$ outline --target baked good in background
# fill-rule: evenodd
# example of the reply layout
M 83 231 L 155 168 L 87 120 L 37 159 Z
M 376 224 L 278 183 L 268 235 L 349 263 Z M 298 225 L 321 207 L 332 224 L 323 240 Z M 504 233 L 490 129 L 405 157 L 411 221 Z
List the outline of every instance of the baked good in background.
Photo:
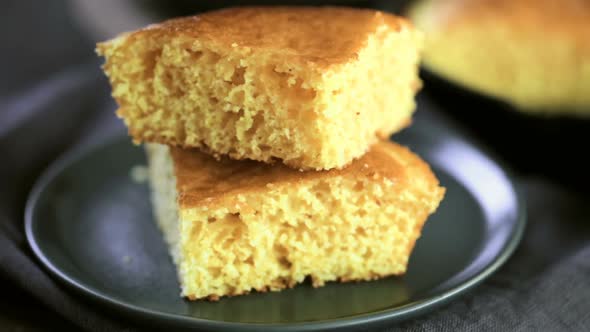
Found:
M 585 0 L 565 0 L 561 1 L 545 0 L 417 0 L 409 8 L 407 13 L 417 27 L 425 33 L 425 44 L 423 64 L 427 70 L 447 80 L 481 94 L 512 104 L 514 109 L 529 113 L 551 115 L 590 116 L 590 2 Z

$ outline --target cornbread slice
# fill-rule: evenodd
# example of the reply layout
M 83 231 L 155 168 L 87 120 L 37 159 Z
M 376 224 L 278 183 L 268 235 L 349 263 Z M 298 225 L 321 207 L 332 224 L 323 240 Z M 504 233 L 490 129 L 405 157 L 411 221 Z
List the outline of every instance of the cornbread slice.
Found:
M 378 137 L 386 137 L 410 123 L 411 115 L 415 107 L 414 96 L 421 83 L 417 75 L 421 35 L 404 19 L 378 11 L 347 8 L 271 7 L 249 8 L 242 7 L 171 20 L 120 36 L 110 41 L 98 44 L 97 51 L 106 58 L 104 69 L 112 85 L 114 97 L 119 105 L 118 115 L 125 121 L 135 142 L 153 142 L 184 147 L 197 147 L 214 155 L 226 154 L 235 159 L 249 159 L 267 162 L 280 159 L 287 165 L 302 169 L 322 169 L 341 168 L 365 153 Z
M 590 0 L 449 0 L 443 1 L 421 0 L 414 2 L 408 13 L 413 21 L 426 35 L 424 63 L 428 69 L 448 79 L 481 93 L 498 98 L 515 106 L 519 110 L 531 113 L 542 113 L 550 115 L 566 115 L 590 116 Z
M 251 161 L 237 161 L 224 158 L 219 161 L 194 149 L 186 150 L 152 143 L 147 145 L 156 219 L 170 247 L 171 255 L 177 265 L 183 296 L 193 299 L 216 299 L 221 296 L 245 294 L 252 290 L 274 291 L 300 283 L 309 275 L 315 288 L 328 281 L 368 280 L 405 273 L 409 257 L 427 216 L 435 211 L 444 193 L 427 164 L 405 148 L 390 142 L 379 142 L 365 155 L 342 170 L 302 172 L 280 165 L 271 166 Z

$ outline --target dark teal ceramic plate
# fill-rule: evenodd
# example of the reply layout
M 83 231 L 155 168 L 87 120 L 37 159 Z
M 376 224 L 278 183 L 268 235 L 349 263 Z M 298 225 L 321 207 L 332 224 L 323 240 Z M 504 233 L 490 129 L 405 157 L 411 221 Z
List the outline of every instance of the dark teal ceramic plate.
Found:
M 331 284 L 317 290 L 306 284 L 278 293 L 256 293 L 245 296 L 226 298 L 214 303 L 204 301 L 190 302 L 180 298 L 175 269 L 159 232 L 152 219 L 147 185 L 134 182 L 130 177 L 131 167 L 145 163 L 143 151 L 132 145 L 125 136 L 96 148 L 80 149 L 54 164 L 37 183 L 29 199 L 26 214 L 26 230 L 29 243 L 41 262 L 60 280 L 117 312 L 151 326 L 231 331 L 255 331 L 266 328 L 272 331 L 306 331 L 345 328 L 365 328 L 394 323 L 427 312 L 455 298 L 488 277 L 507 259 L 517 246 L 525 225 L 523 203 L 506 172 L 486 155 L 427 112 L 417 117 L 414 127 L 393 138 L 402 143 L 408 145 L 430 163 L 448 192 L 438 211 L 428 221 L 412 255 L 407 275 L 370 282 Z

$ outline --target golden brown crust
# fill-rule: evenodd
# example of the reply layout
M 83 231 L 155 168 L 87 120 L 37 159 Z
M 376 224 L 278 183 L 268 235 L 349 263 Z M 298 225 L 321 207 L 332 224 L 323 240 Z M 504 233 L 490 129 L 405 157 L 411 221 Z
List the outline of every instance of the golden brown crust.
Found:
M 223 48 L 233 47 L 253 52 L 261 51 L 279 54 L 294 61 L 315 64 L 320 67 L 347 62 L 358 57 L 358 53 L 366 41 L 366 36 L 382 28 L 398 31 L 403 27 L 411 27 L 409 20 L 379 11 L 367 9 L 357 9 L 342 7 L 277 7 L 238 7 L 209 12 L 195 16 L 173 19 L 157 24 L 151 25 L 143 29 L 122 35 L 123 38 L 143 38 L 147 35 L 159 34 L 181 36 L 197 39 L 204 43 L 211 43 Z M 99 43 L 97 49 L 99 53 L 103 53 L 115 39 L 104 43 Z
M 215 302 L 219 301 L 223 297 L 233 297 L 242 295 L 246 295 L 250 294 L 250 291 L 243 291 L 241 292 L 234 292 L 222 295 L 212 294 L 207 296 L 203 298 L 198 298 L 193 294 L 189 294 L 185 295 L 186 299 L 192 301 L 203 300 L 203 299 L 211 302 Z M 286 280 L 284 280 L 274 285 L 273 286 L 275 291 L 278 291 L 289 288 L 293 288 L 296 283 L 294 282 L 290 283 Z M 257 292 L 262 293 L 266 293 L 270 291 L 269 286 L 265 286 L 254 290 Z
M 362 157 L 343 169 L 335 169 L 327 171 L 307 172 L 298 171 L 279 164 L 273 166 L 252 161 L 236 161 L 223 157 L 219 160 L 195 149 L 189 149 L 171 148 L 171 155 L 174 161 L 180 208 L 188 208 L 200 205 L 209 205 L 229 193 L 241 194 L 266 190 L 270 186 L 295 184 L 302 181 L 307 181 L 320 178 L 337 176 L 360 177 L 370 177 L 376 180 L 388 179 L 394 182 L 403 183 L 411 182 L 417 173 L 431 187 L 435 189 L 438 185 L 438 181 L 426 163 L 406 148 L 390 141 L 379 141 Z
M 368 281 L 372 281 L 387 278 L 393 276 L 399 276 L 404 274 L 405 272 L 401 273 L 387 274 L 381 274 L 371 273 L 368 277 L 364 278 L 353 278 L 339 277 L 336 282 L 344 283 L 348 283 Z M 232 297 L 250 294 L 250 291 L 245 291 L 243 292 L 237 292 L 226 294 L 221 296 L 214 294 L 208 296 L 202 299 L 212 302 L 218 302 L 221 298 Z M 293 288 L 297 283 L 290 283 L 286 281 L 273 285 L 274 291 L 278 291 Z M 255 290 L 257 292 L 262 293 L 266 293 L 270 291 L 270 287 L 266 286 Z M 194 294 L 190 294 L 185 296 L 188 300 L 193 301 L 200 300 Z M 312 283 L 312 287 L 316 288 L 323 287 L 323 283 L 319 285 Z
M 366 281 L 370 281 L 382 279 L 387 278 L 393 276 L 400 276 L 406 273 L 405 272 L 405 271 L 400 273 L 386 274 L 381 274 L 373 273 L 368 276 L 369 277 L 363 278 L 353 278 L 339 277 L 337 281 L 341 283 L 354 283 Z

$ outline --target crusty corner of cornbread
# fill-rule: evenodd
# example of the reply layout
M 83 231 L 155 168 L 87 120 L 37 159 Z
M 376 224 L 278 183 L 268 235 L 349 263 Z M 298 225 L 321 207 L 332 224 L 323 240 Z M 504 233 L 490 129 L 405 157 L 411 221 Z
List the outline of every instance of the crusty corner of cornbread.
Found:
M 200 148 L 214 154 L 228 155 L 235 159 L 249 159 L 267 162 L 277 159 L 294 168 L 322 170 L 343 167 L 366 152 L 371 144 L 408 125 L 415 106 L 414 96 L 421 83 L 417 75 L 422 36 L 405 19 L 373 10 L 327 7 L 273 7 L 253 8 L 248 7 L 222 10 L 191 17 L 176 19 L 123 35 L 107 42 L 98 44 L 97 51 L 106 58 L 104 69 L 110 80 L 114 97 L 119 105 L 118 115 L 123 118 L 134 140 Z
M 166 238 L 177 266 L 182 287 L 182 295 L 190 299 L 217 299 L 221 296 L 245 294 L 253 290 L 274 291 L 293 286 L 309 276 L 315 288 L 329 281 L 368 280 L 405 273 L 410 254 L 428 216 L 436 209 L 444 194 L 444 190 L 426 164 L 408 150 L 393 143 L 379 142 L 365 155 L 344 169 L 318 172 L 300 172 L 281 165 L 270 166 L 250 161 L 215 160 L 195 150 L 184 150 L 156 144 L 148 145 L 152 189 L 157 220 Z

